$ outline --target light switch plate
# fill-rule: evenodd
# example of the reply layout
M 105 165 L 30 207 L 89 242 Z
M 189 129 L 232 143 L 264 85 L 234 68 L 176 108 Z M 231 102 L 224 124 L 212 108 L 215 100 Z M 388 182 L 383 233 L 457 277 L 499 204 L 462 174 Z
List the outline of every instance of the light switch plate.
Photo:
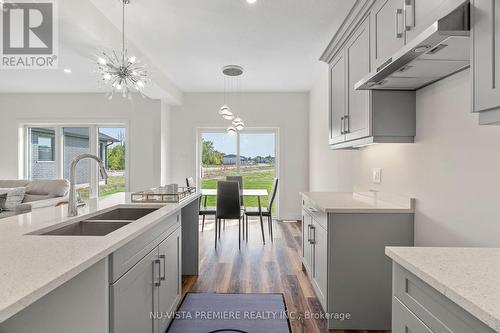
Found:
M 373 168 L 372 180 L 374 184 L 380 184 L 381 182 L 381 172 L 382 172 L 381 168 Z

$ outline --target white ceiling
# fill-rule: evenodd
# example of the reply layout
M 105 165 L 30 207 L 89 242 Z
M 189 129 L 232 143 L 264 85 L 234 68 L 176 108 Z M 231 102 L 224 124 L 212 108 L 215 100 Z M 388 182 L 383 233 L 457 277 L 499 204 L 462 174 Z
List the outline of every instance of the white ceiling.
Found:
M 181 91 L 221 91 L 223 87 L 221 67 L 228 64 L 242 65 L 246 70 L 242 84 L 245 91 L 308 91 L 317 76 L 319 65 L 318 58 L 356 0 L 259 0 L 252 5 L 243 0 L 133 0 L 127 7 L 127 37 L 153 65 L 153 76 L 167 76 Z M 100 91 L 94 74 L 93 53 L 104 46 L 111 48 L 119 48 L 119 40 L 109 46 L 110 34 L 107 30 L 101 41 L 99 34 L 86 32 L 92 29 L 88 21 L 96 20 L 96 16 L 105 17 L 114 24 L 117 33 L 121 26 L 121 4 L 119 0 L 90 0 L 100 12 L 91 19 L 81 15 L 61 18 L 60 35 L 60 71 L 0 71 L 0 92 L 85 92 Z M 78 6 L 79 1 L 65 0 L 64 6 Z M 73 69 L 73 75 L 62 74 L 62 69 L 67 67 Z M 67 7 L 60 14 L 76 12 Z

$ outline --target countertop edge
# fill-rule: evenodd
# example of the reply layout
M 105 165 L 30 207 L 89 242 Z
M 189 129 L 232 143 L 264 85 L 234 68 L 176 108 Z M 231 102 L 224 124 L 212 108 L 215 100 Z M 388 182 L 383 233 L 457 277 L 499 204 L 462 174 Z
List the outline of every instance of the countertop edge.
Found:
M 81 273 L 108 256 L 119 248 L 157 224 L 162 220 L 158 219 L 141 229 L 129 235 L 91 258 L 80 263 L 72 269 L 50 281 L 50 282 L 30 293 L 23 296 L 19 299 L 0 310 L 0 324 L 7 320 L 59 287 L 72 279 Z M 164 217 L 168 217 L 200 197 L 201 193 L 197 193 L 178 203 L 179 206 L 162 216 Z M 106 209 L 118 206 L 128 205 L 133 203 L 121 203 L 106 208 Z
M 319 204 L 313 199 L 311 198 L 310 194 L 315 192 L 300 192 L 300 196 L 307 197 L 308 200 L 325 213 L 343 213 L 354 214 L 359 213 L 374 214 L 378 213 L 405 214 L 415 214 L 415 198 L 408 198 L 410 207 L 392 208 L 327 208 Z M 343 194 L 351 193 L 353 194 L 364 195 L 357 192 L 332 192 L 330 193 Z M 383 200 L 379 200 L 383 202 L 388 202 Z M 328 193 L 326 192 L 319 192 L 322 193 Z
M 466 297 L 462 296 L 457 292 L 450 288 L 406 260 L 396 253 L 397 247 L 386 247 L 385 254 L 398 264 L 413 274 L 445 296 L 483 323 L 495 331 L 500 332 L 500 319 L 492 315 L 467 299 Z

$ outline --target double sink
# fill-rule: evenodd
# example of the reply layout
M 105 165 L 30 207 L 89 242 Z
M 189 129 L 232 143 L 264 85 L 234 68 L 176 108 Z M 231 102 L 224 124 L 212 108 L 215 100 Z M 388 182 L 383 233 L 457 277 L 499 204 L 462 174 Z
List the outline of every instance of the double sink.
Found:
M 79 236 L 104 236 L 125 226 L 155 211 L 160 208 L 126 208 L 120 207 L 70 224 L 47 232 L 40 233 L 39 235 Z

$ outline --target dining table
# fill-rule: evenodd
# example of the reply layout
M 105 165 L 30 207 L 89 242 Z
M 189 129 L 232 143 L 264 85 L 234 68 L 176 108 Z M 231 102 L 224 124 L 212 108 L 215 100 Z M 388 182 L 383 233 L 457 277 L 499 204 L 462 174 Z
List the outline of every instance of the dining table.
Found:
M 267 189 L 244 189 L 240 191 L 240 195 L 244 197 L 257 197 L 258 206 L 258 210 L 261 224 L 263 241 L 265 242 L 263 227 L 263 219 L 262 212 L 261 197 L 269 196 Z M 205 199 L 205 206 L 206 204 L 206 198 L 209 196 L 217 196 L 217 189 L 201 189 L 201 194 Z M 248 224 L 246 230 L 246 238 L 248 241 Z M 245 235 L 245 228 L 243 231 L 243 235 Z M 219 230 L 219 238 L 220 236 L 220 228 Z M 217 235 L 216 237 L 217 240 Z M 217 230 L 216 233 L 217 234 Z
M 261 197 L 265 197 L 269 195 L 267 189 L 244 189 L 239 191 L 243 197 L 257 197 L 259 212 L 262 212 L 261 199 Z M 203 197 L 212 196 L 217 196 L 217 189 L 201 189 L 201 194 Z

